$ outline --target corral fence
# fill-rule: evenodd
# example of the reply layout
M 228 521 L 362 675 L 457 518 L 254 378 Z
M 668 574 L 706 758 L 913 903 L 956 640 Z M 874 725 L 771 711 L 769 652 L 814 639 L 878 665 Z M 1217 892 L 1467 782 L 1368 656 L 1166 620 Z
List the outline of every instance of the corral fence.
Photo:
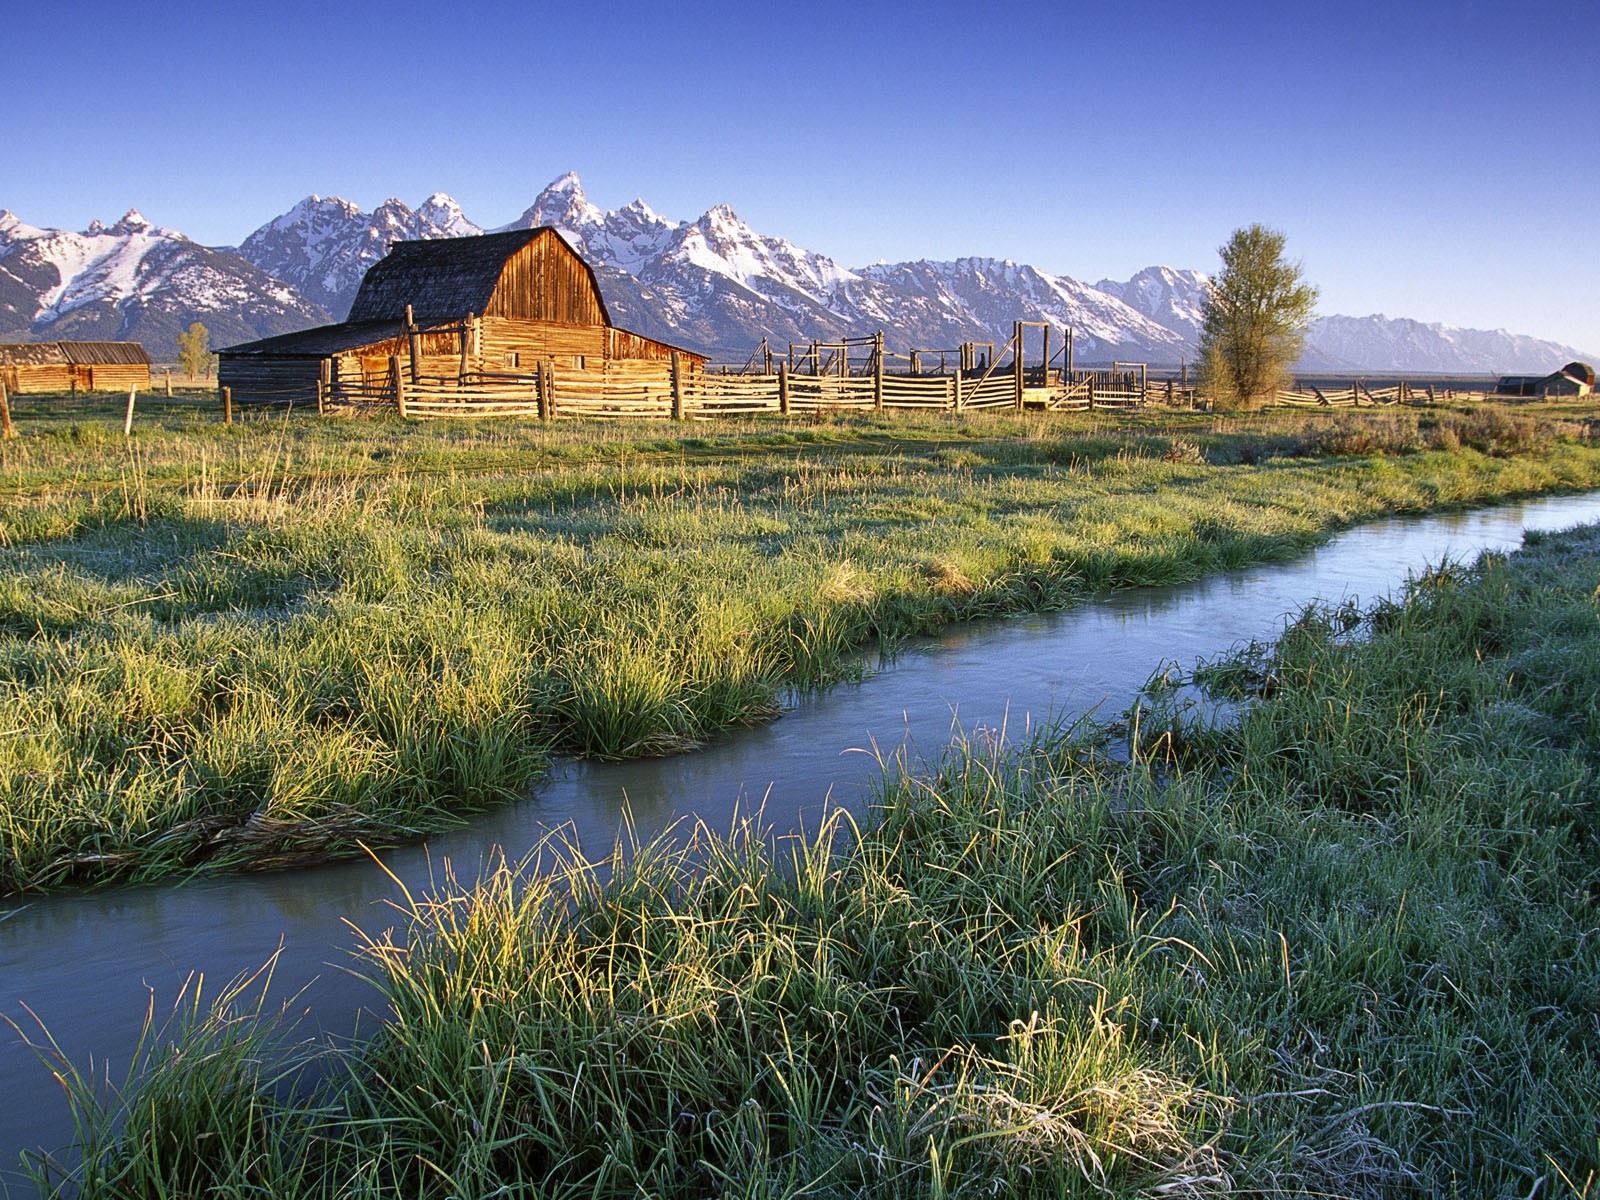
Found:
M 316 391 L 319 412 L 393 411 L 414 420 L 454 417 L 620 418 L 696 420 L 750 415 L 894 410 L 959 412 L 1000 409 L 1075 410 L 1197 403 L 1193 388 L 1153 384 L 1144 363 L 1115 363 L 1105 368 L 1079 369 L 1073 364 L 1071 330 L 1057 340 L 1044 323 L 1016 322 L 1012 339 L 1003 344 L 966 343 L 954 348 L 887 352 L 882 333 L 830 342 L 789 343 L 786 353 L 776 354 L 765 341 L 743 366 L 700 371 L 675 354 L 670 360 L 609 360 L 584 367 L 542 361 L 524 371 L 412 377 L 395 358 L 386 373 L 356 381 L 323 380 Z
M 1005 344 L 967 342 L 952 348 L 887 351 L 883 334 L 774 346 L 765 339 L 743 364 L 704 369 L 675 354 L 670 360 L 612 359 L 581 366 L 536 361 L 525 370 L 414 376 L 392 357 L 388 371 L 354 380 L 322 380 L 315 389 L 319 413 L 394 411 L 406 419 L 481 418 L 709 420 L 760 414 L 817 414 L 862 411 L 962 412 L 988 410 L 1076 411 L 1160 406 L 1191 409 L 1211 407 L 1186 370 L 1153 379 L 1147 364 L 1117 362 L 1105 367 L 1081 368 L 1074 363 L 1072 329 L 1056 332 L 1047 323 L 1018 321 Z M 1277 392 L 1277 402 L 1287 406 L 1335 408 L 1430 402 L 1438 398 L 1461 398 L 1469 393 L 1402 381 L 1386 387 L 1370 387 L 1361 379 L 1334 384 L 1324 379 Z

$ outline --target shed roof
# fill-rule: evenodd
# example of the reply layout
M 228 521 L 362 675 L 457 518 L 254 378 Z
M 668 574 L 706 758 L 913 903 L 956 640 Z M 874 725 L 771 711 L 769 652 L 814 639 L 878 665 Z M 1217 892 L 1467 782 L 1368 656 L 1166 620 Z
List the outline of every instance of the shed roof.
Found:
M 152 361 L 140 342 L 79 342 L 57 341 L 52 342 L 0 344 L 0 363 L 16 366 L 33 366 L 63 364 L 90 365 L 123 364 L 149 365 Z
M 394 242 L 386 256 L 367 270 L 349 314 L 350 322 L 399 319 L 409 304 L 418 318 L 460 318 L 470 313 L 485 314 L 509 260 L 519 251 L 544 237 L 552 239 L 587 273 L 606 325 L 611 324 L 593 269 L 552 226 L 462 237 Z
M 309 356 L 324 357 L 383 342 L 393 342 L 400 336 L 397 321 L 391 320 L 349 321 L 270 337 L 221 349 L 220 354 L 268 357 L 281 356 L 296 357 Z M 422 332 L 426 332 L 430 325 L 419 322 Z

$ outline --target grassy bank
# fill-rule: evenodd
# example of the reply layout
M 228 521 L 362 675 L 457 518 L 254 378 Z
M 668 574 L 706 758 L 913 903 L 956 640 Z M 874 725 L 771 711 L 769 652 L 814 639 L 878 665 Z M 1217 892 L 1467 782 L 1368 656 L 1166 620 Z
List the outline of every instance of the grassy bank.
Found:
M 1600 451 L 1581 407 L 1232 418 L 1184 414 L 882 419 L 693 426 L 483 424 L 451 427 L 255 416 L 227 428 L 192 403 L 150 404 L 125 442 L 118 411 L 31 400 L 15 414 L 25 435 L 0 451 L 0 894 L 278 865 L 442 827 L 523 791 L 552 754 L 620 756 L 673 752 L 776 712 L 788 688 L 827 685 L 862 644 L 893 645 L 952 621 L 1068 603 L 1104 588 L 1175 582 L 1248 562 L 1295 554 L 1337 527 L 1369 517 L 1600 484 Z
M 1205 669 L 1213 688 L 1253 697 L 1237 726 L 1213 728 L 1155 695 L 1141 721 L 1147 756 L 1130 766 L 1107 758 L 1093 729 L 1052 733 L 1026 746 L 960 745 L 933 776 L 891 779 L 861 828 L 841 816 L 816 836 L 773 849 L 747 831 L 586 865 L 546 845 L 535 871 L 511 867 L 415 901 L 399 945 L 372 945 L 365 963 L 393 1005 L 394 1021 L 371 1041 L 339 1055 L 282 1049 L 280 1032 L 236 997 L 147 1042 L 151 1077 L 107 1109 L 76 1079 L 87 1135 L 84 1193 L 100 1196 L 1119 1196 L 1230 1195 L 1593 1197 L 1600 1164 L 1600 948 L 1593 935 L 1600 898 L 1600 616 L 1600 528 L 1540 537 L 1521 553 L 1430 573 L 1399 604 L 1306 612 L 1281 639 Z M 327 1084 L 297 1100 L 285 1081 L 310 1066 Z

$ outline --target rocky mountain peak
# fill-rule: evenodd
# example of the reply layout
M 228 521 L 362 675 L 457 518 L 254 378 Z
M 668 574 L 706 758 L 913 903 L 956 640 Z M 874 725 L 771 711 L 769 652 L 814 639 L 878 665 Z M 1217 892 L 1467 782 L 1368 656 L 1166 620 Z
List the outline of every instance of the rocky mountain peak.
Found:
M 122 235 L 145 231 L 154 228 L 148 220 L 135 208 L 130 208 L 107 232 Z

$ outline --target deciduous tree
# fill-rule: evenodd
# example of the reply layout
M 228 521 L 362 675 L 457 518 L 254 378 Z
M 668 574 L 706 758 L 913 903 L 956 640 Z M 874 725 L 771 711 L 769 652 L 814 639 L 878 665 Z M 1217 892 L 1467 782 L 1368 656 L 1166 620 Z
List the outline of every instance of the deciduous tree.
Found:
M 178 360 L 191 380 L 199 373 L 208 373 L 214 356 L 209 351 L 209 331 L 203 323 L 197 321 L 192 323 L 187 332 L 177 336 Z
M 1204 308 L 1200 349 L 1202 382 L 1219 407 L 1252 407 L 1271 398 L 1301 354 L 1318 295 L 1317 289 L 1303 281 L 1299 264 L 1284 259 L 1285 236 L 1258 223 L 1237 230 L 1219 251 L 1223 269 L 1213 278 Z

